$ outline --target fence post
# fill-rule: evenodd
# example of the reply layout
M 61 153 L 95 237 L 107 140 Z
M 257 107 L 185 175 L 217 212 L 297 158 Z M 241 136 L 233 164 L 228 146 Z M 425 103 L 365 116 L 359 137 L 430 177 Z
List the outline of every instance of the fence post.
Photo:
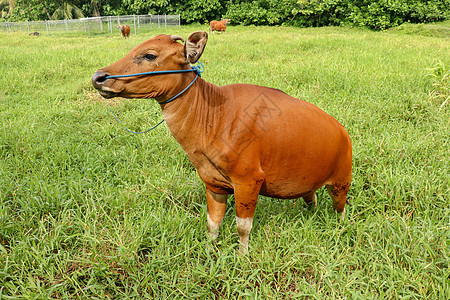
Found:
M 48 20 L 45 21 L 46 26 L 47 36 L 49 36 L 49 31 Z
M 167 15 L 165 14 L 164 16 L 165 28 L 166 30 L 167 28 Z
M 68 25 L 68 21 L 66 17 L 65 22 L 66 32 L 69 32 Z
M 135 35 L 137 35 L 136 32 L 136 17 L 134 14 L 133 17 L 134 27 Z
M 181 18 L 179 13 L 178 18 L 178 23 L 180 29 L 181 27 Z
M 112 19 L 110 15 L 109 17 L 109 24 L 111 33 L 112 35 Z
M 30 35 L 29 23 L 27 19 L 27 26 L 28 32 Z

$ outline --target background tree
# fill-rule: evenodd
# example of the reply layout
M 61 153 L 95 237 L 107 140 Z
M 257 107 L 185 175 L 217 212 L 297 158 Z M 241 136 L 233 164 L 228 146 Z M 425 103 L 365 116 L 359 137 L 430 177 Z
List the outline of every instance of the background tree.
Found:
M 84 16 L 83 11 L 74 4 L 69 2 L 70 1 L 63 1 L 61 5 L 55 10 L 52 16 L 52 19 L 56 20 L 69 19 L 73 19 L 84 18 Z
M 15 0 L 14 9 L 8 17 L 8 21 L 24 21 L 26 20 L 33 21 L 51 19 L 49 12 L 53 12 L 57 8 L 57 4 L 55 0 Z
M 0 0 L 0 9 L 2 18 L 7 17 L 9 17 L 13 11 L 15 4 L 16 1 L 14 0 Z
M 44 0 L 41 0 L 41 2 L 43 6 L 45 12 L 48 17 L 49 21 L 51 18 L 51 17 L 48 10 Z
M 100 15 L 99 7 L 97 1 L 92 0 L 94 1 L 91 1 L 92 6 L 91 4 L 91 6 L 93 11 L 93 16 L 95 17 L 99 17 Z

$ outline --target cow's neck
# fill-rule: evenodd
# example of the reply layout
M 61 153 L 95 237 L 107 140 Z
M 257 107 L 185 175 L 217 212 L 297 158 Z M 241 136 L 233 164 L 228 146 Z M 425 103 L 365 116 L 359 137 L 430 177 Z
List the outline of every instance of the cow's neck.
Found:
M 204 138 L 208 136 L 210 132 L 214 132 L 223 116 L 224 102 L 228 99 L 226 89 L 207 82 L 199 77 L 196 82 L 182 95 L 174 101 L 162 106 L 163 115 L 172 134 L 175 138 L 187 151 L 190 143 L 195 143 L 197 147 L 205 143 Z

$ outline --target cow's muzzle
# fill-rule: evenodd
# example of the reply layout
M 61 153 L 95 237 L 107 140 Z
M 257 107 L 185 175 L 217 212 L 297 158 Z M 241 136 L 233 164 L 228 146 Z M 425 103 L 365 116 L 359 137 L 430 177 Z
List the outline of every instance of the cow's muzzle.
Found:
M 111 91 L 109 87 L 105 86 L 106 82 L 109 82 L 107 81 L 111 80 L 106 77 L 110 75 L 108 74 L 103 72 L 97 71 L 92 77 L 92 83 L 93 85 L 103 97 L 108 98 L 112 98 L 118 95 L 118 93 Z

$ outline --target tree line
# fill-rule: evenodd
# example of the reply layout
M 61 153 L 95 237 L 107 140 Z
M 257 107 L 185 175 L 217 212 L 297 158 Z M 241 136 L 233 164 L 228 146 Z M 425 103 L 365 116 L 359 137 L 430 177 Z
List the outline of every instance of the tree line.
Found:
M 69 19 L 85 17 L 142 14 L 180 14 L 183 23 L 207 23 L 211 20 L 216 19 L 228 18 L 232 20 L 230 24 L 255 25 L 286 25 L 306 27 L 317 26 L 337 26 L 346 25 L 367 27 L 373 29 L 380 30 L 396 26 L 406 22 L 415 23 L 425 23 L 445 20 L 449 18 L 450 0 L 304 0 L 161 0 L 41 0 L 0 0 L 1 19 L 11 21 L 62 19 Z

